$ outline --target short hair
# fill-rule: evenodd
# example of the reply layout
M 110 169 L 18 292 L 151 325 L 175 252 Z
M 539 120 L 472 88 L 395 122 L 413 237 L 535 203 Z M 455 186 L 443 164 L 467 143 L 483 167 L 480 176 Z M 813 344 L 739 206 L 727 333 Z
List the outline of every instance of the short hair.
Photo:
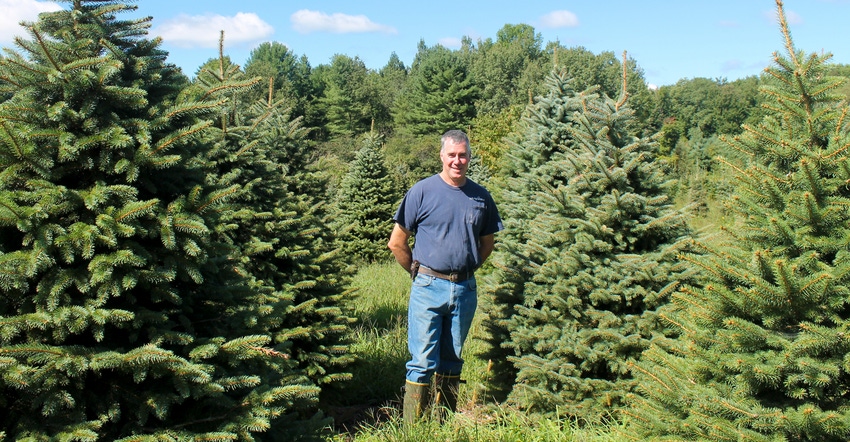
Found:
M 471 151 L 470 142 L 468 137 L 466 133 L 460 130 L 455 129 L 445 132 L 441 137 L 441 146 L 440 153 L 444 152 L 445 148 L 446 141 L 449 140 L 457 144 L 460 143 L 464 143 L 466 146 L 467 155 L 471 155 Z

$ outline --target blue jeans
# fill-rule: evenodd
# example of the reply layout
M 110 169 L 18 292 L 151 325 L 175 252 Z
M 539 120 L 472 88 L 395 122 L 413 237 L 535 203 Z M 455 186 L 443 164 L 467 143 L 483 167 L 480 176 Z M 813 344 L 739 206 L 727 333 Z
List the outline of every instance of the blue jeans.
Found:
M 477 286 L 474 278 L 456 283 L 426 275 L 418 274 L 413 282 L 408 307 L 408 347 L 411 357 L 406 366 L 406 380 L 417 383 L 430 383 L 430 378 L 435 372 L 447 375 L 460 375 L 463 363 L 461 356 L 462 348 L 471 326 L 474 314 L 477 307 Z

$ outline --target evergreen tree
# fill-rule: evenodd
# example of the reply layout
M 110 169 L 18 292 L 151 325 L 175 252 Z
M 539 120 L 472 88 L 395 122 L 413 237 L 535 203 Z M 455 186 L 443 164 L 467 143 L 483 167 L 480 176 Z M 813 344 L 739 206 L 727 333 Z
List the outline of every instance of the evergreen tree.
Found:
M 374 134 L 368 134 L 364 137 L 363 145 L 350 165 L 349 171 L 342 180 L 336 198 L 335 216 L 332 225 L 333 230 L 338 233 L 337 246 L 345 256 L 352 257 L 355 261 L 372 262 L 389 259 L 391 255 L 387 247 L 392 217 L 401 196 L 388 173 L 383 155 L 380 149 L 381 136 Z
M 267 367 L 295 357 L 288 347 L 245 327 L 243 311 L 249 282 L 239 271 L 237 250 L 221 240 L 230 200 L 240 193 L 239 185 L 209 186 L 204 155 L 211 116 L 222 108 L 223 100 L 198 100 L 179 93 L 188 82 L 175 66 L 166 63 L 158 40 L 144 40 L 151 18 L 121 21 L 116 15 L 136 8 L 107 1 L 74 0 L 68 10 L 41 15 L 38 22 L 26 24 L 31 39 L 15 39 L 23 54 L 11 52 L 0 63 L 0 90 L 14 95 L 0 106 L 0 356 L 0 430 L 13 440 L 251 440 L 301 396 L 315 392 L 266 382 Z
M 395 110 L 394 116 L 396 127 L 420 135 L 441 134 L 450 129 L 466 126 L 475 115 L 475 101 L 479 94 L 466 65 L 459 55 L 442 46 L 427 48 L 421 41 L 419 50 L 411 70 L 407 87 L 398 100 L 399 106 Z
M 208 177 L 216 187 L 240 186 L 239 201 L 227 214 L 226 221 L 230 227 L 222 232 L 229 242 L 238 249 L 239 271 L 249 279 L 250 293 L 240 307 L 238 315 L 246 333 L 268 337 L 287 357 L 263 368 L 265 382 L 286 387 L 292 394 L 284 417 L 277 418 L 270 432 L 275 439 L 293 439 L 297 435 L 303 437 L 331 423 L 315 412 L 320 388 L 349 379 L 351 375 L 343 371 L 352 359 L 344 339 L 350 320 L 340 307 L 345 292 L 346 272 L 334 248 L 332 230 L 325 224 L 326 212 L 319 196 L 326 194 L 325 183 L 309 170 L 309 146 L 306 140 L 308 130 L 301 125 L 301 118 L 291 119 L 285 101 L 274 101 L 274 81 L 270 79 L 265 98 L 246 108 L 236 96 L 231 101 L 237 105 L 232 113 L 222 113 L 217 122 L 216 145 L 206 156 L 213 171 Z M 241 91 L 256 84 L 259 78 L 248 78 L 234 65 L 228 64 L 222 52 L 217 69 L 203 69 L 197 77 L 197 85 L 208 94 L 215 97 L 223 91 Z
M 408 69 L 394 51 L 385 66 L 379 70 L 376 78 L 378 97 L 380 104 L 380 109 L 387 113 L 386 117 L 375 121 L 376 132 L 383 133 L 391 132 L 393 128 L 392 114 L 398 105 L 398 98 L 404 89 L 408 79 Z
M 565 74 L 548 77 L 549 93 L 528 109 L 522 138 L 510 154 L 512 167 L 501 207 L 510 223 L 493 258 L 495 268 L 490 328 L 506 359 L 515 378 L 507 400 L 527 410 L 547 413 L 558 412 L 583 422 L 597 422 L 622 405 L 623 397 L 634 387 L 626 362 L 637 359 L 653 335 L 669 333 L 657 320 L 656 311 L 668 298 L 670 290 L 693 273 L 675 258 L 690 233 L 683 214 L 672 209 L 666 190 L 669 184 L 654 156 L 654 142 L 634 135 L 634 117 L 623 98 L 617 102 L 591 88 L 579 93 L 571 90 Z
M 572 47 L 568 48 L 561 46 L 559 42 L 547 44 L 546 51 L 552 53 L 554 69 L 562 69 L 573 79 L 575 89 L 580 90 L 593 86 L 598 86 L 601 93 L 611 97 L 618 96 L 623 86 L 623 74 L 628 78 L 625 84 L 629 97 L 629 106 L 635 115 L 636 133 L 644 134 L 649 132 L 649 116 L 654 106 L 654 93 L 646 83 L 643 72 L 634 59 L 619 59 L 614 52 L 606 51 L 596 54 L 582 47 Z
M 850 216 L 850 163 L 846 154 L 850 139 L 847 116 L 850 109 L 839 92 L 842 80 L 826 75 L 830 54 L 807 54 L 794 48 L 780 0 L 776 1 L 786 53 L 774 55 L 774 64 L 766 72 L 771 80 L 762 87 L 768 114 L 758 125 L 744 127 L 742 135 L 727 140 L 733 148 L 749 155 L 749 165 L 724 161 L 737 179 L 736 190 L 729 202 L 739 223 L 719 241 L 705 244 L 705 255 L 686 257 L 705 270 L 707 281 L 702 287 L 687 287 L 674 295 L 675 310 L 665 316 L 683 332 L 677 341 L 658 339 L 636 367 L 641 394 L 634 398 L 629 428 L 632 438 L 660 440 L 843 441 L 850 439 L 850 370 L 847 331 L 850 326 Z
M 308 106 L 312 106 L 311 100 L 314 100 L 309 78 L 311 68 L 304 57 L 298 58 L 291 49 L 279 42 L 264 42 L 251 51 L 244 68 L 246 74 L 252 77 L 259 76 L 266 80 L 272 78 L 274 82 L 274 91 L 276 100 L 286 100 L 293 116 L 303 116 Z M 257 88 L 253 91 L 245 94 L 249 105 L 257 100 L 263 99 L 266 92 L 265 88 Z
M 377 116 L 383 113 L 377 89 L 364 62 L 357 57 L 353 58 L 343 55 L 335 55 L 329 67 L 322 78 L 325 84 L 323 95 L 319 101 L 323 107 L 327 120 L 326 126 L 331 136 L 351 136 L 359 132 L 366 132 Z

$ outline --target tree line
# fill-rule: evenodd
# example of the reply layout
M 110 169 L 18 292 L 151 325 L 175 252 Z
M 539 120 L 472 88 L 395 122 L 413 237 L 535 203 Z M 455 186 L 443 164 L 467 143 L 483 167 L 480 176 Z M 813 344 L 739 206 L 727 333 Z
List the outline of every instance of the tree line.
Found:
M 739 134 L 743 125 L 759 121 L 764 115 L 759 89 L 762 79 L 758 75 L 736 80 L 700 78 L 680 79 L 676 84 L 650 89 L 636 60 L 610 52 L 595 54 L 581 47 L 564 47 L 559 41 L 547 42 L 528 24 L 507 24 L 497 32 L 496 39 L 463 39 L 461 48 L 453 51 L 440 45 L 428 46 L 421 40 L 411 66 L 406 66 L 393 52 L 385 66 L 377 70 L 370 69 L 356 56 L 336 54 L 329 63 L 312 66 L 306 56 L 299 56 L 290 48 L 278 42 L 265 42 L 253 50 L 241 68 L 247 76 L 273 79 L 275 99 L 287 102 L 293 116 L 303 118 L 304 125 L 310 128 L 309 142 L 315 143 L 315 157 L 336 178 L 344 175 L 358 148 L 362 134 L 379 134 L 390 175 L 400 189 L 431 173 L 438 165 L 432 150 L 438 135 L 455 126 L 467 130 L 476 149 L 479 164 L 489 177 L 498 175 L 508 164 L 506 139 L 516 132 L 524 109 L 546 91 L 545 78 L 551 71 L 564 71 L 578 90 L 594 85 L 609 96 L 617 96 L 625 84 L 640 134 L 658 134 L 659 153 L 668 164 L 668 173 L 679 180 L 677 196 L 679 202 L 705 205 L 723 191 L 723 179 L 711 176 L 712 159 L 725 148 L 716 140 L 722 134 Z M 240 94 L 247 103 L 260 98 L 265 92 L 258 88 Z M 850 73 L 847 66 L 831 64 L 830 74 L 847 77 Z M 850 95 L 850 87 L 844 86 L 840 92 Z M 332 179 L 330 186 L 335 189 L 339 179 Z M 207 64 L 219 63 L 216 57 Z

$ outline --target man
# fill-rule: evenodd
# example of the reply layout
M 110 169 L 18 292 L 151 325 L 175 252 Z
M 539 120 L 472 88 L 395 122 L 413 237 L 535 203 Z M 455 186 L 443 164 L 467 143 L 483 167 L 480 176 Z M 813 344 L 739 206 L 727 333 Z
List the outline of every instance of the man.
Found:
M 441 137 L 442 172 L 417 183 L 407 192 L 394 217 L 395 224 L 388 245 L 398 263 L 410 273 L 413 281 L 410 295 L 408 315 L 408 345 L 411 357 L 407 364 L 403 417 L 408 424 L 421 416 L 430 399 L 430 383 L 433 374 L 438 405 L 455 412 L 462 365 L 461 351 L 470 328 L 477 305 L 476 283 L 474 273 L 494 250 L 494 234 L 504 228 L 494 201 L 486 189 L 466 177 L 471 155 L 469 140 L 464 131 L 450 130 Z M 409 244 L 409 237 L 416 235 L 413 250 Z

